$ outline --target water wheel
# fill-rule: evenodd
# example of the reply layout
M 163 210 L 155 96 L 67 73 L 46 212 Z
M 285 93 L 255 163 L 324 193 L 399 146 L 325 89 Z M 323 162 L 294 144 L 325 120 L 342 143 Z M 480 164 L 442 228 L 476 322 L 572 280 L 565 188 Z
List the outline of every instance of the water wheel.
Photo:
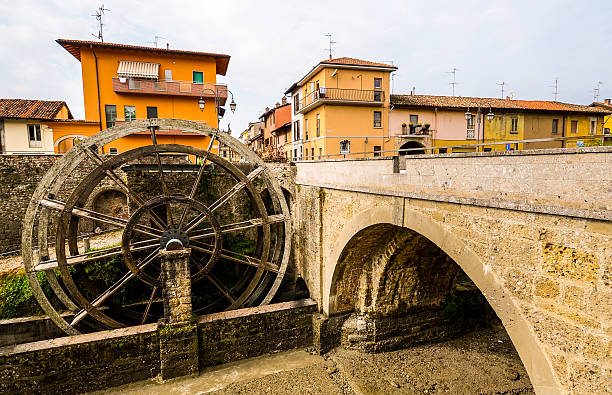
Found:
M 191 250 L 190 267 L 194 312 L 203 314 L 269 303 L 281 284 L 289 256 L 291 232 L 288 207 L 280 187 L 262 160 L 239 141 L 224 133 L 204 125 L 188 121 L 158 119 L 133 121 L 107 129 L 81 142 L 59 159 L 45 175 L 34 192 L 23 223 L 22 246 L 26 274 L 34 294 L 46 314 L 68 335 L 153 322 L 162 317 L 159 251 L 171 240 L 178 240 Z M 160 143 L 176 133 L 210 136 L 208 148 Z M 101 154 L 101 147 L 108 147 L 121 137 L 123 142 L 134 141 L 135 148 L 116 155 Z M 243 162 L 237 165 L 213 153 L 217 143 L 229 148 Z M 113 203 L 96 202 L 95 197 L 110 189 L 114 190 Z M 117 193 L 125 196 L 125 204 L 117 204 Z

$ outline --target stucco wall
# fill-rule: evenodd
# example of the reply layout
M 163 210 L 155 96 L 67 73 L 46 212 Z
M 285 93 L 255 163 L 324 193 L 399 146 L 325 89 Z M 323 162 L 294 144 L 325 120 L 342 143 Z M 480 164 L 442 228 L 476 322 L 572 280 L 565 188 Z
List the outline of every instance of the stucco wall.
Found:
M 41 125 L 40 121 L 32 120 L 15 120 L 5 119 L 4 122 L 5 150 L 9 153 L 53 153 L 53 132 L 45 125 Z M 35 124 L 41 126 L 41 136 L 42 142 L 41 147 L 35 147 L 31 148 L 29 145 L 29 139 L 28 124 Z

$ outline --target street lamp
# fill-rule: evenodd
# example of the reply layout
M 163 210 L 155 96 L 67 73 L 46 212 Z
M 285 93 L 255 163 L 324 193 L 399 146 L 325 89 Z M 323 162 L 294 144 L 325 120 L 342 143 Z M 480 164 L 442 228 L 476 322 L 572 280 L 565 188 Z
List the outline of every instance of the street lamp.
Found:
M 210 92 L 214 95 L 215 105 L 215 109 L 217 114 L 218 122 L 219 122 L 221 118 L 220 111 L 220 102 L 219 89 L 218 87 L 214 90 L 210 88 L 206 88 L 202 87 L 202 95 L 205 92 Z M 229 106 L 232 113 L 234 113 L 237 105 L 234 99 L 232 92 L 226 89 L 231 95 L 232 99 Z M 201 95 L 198 101 L 198 106 L 201 111 L 204 111 L 205 107 L 205 101 Z
M 477 126 L 476 133 L 477 145 L 480 141 L 480 128 L 481 118 L 483 114 L 481 104 L 474 102 L 469 104 L 476 104 L 477 112 L 476 116 L 477 118 Z M 494 118 L 494 114 L 491 107 L 489 107 L 489 111 L 486 116 L 488 121 L 491 122 Z M 468 121 L 474 116 L 470 111 L 470 106 L 468 106 L 465 116 L 466 121 Z M 483 126 L 483 132 L 482 141 L 484 145 L 484 124 Z M 479 151 L 478 146 L 476 151 Z

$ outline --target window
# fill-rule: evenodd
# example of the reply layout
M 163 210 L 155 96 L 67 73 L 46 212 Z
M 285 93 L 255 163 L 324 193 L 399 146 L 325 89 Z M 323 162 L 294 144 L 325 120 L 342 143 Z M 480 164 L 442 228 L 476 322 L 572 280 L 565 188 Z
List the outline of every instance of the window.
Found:
M 382 78 L 374 78 L 374 89 L 382 89 Z
M 381 146 L 375 146 L 373 148 L 375 158 L 376 157 L 381 156 Z
M 350 153 L 350 141 L 348 140 L 343 140 L 341 141 L 340 142 L 340 154 L 346 154 Z
M 193 71 L 192 76 L 193 74 L 193 83 L 199 84 L 203 84 L 203 72 L 199 71 Z
M 172 70 L 165 70 L 165 80 L 168 81 L 172 81 Z
M 314 148 L 315 147 L 311 148 L 311 156 L 314 161 L 315 157 L 314 159 L 315 151 L 315 149 Z
M 300 132 L 300 121 L 298 120 L 297 119 L 294 123 L 294 138 L 295 140 L 299 140 L 301 139 Z
M 382 126 L 382 112 L 378 111 L 374 111 L 373 115 L 374 115 L 373 123 L 373 127 L 377 128 L 381 128 Z
M 293 100 L 294 114 L 297 114 L 299 110 L 299 92 L 293 96 Z
M 575 134 L 578 132 L 578 121 L 576 120 L 572 120 L 571 123 L 570 133 Z
M 308 119 L 305 119 L 304 122 L 305 135 L 305 139 L 308 140 Z
M 320 114 L 317 114 L 316 117 L 316 137 L 320 137 Z
M 39 124 L 28 124 L 27 127 L 28 127 L 29 139 L 29 147 L 32 148 L 41 148 L 42 146 L 42 142 L 40 126 Z
M 558 119 L 553 119 L 552 122 L 552 132 L 553 134 L 557 134 L 558 132 Z
M 374 91 L 373 98 L 374 101 L 378 102 L 382 101 L 382 91 Z
M 323 155 L 322 152 L 322 148 L 319 148 L 319 159 L 322 159 Z
M 511 129 L 510 133 L 518 133 L 518 118 L 512 118 L 511 121 Z
M 374 101 L 380 102 L 381 100 L 382 102 L 382 91 L 379 90 L 382 89 L 382 78 L 374 78 Z
M 227 158 L 227 151 L 225 150 L 221 151 L 223 152 L 223 158 Z
M 157 107 L 151 106 L 147 106 L 147 119 L 158 118 L 158 114 Z
M 467 124 L 467 129 L 469 130 L 473 130 L 474 128 L 474 120 L 475 118 L 473 114 L 472 114 L 469 119 L 466 120 Z
M 447 153 L 447 148 L 440 148 L 439 150 L 439 154 L 443 154 Z
M 295 160 L 297 160 L 297 149 L 294 149 L 293 158 Z
M 412 114 L 410 116 L 410 120 L 409 122 L 414 125 L 416 125 L 418 122 L 418 115 Z
M 109 154 L 113 155 L 117 155 L 118 153 L 118 149 L 116 148 L 109 148 Z
M 135 120 L 136 119 L 135 106 L 124 106 L 124 117 L 126 122 L 129 121 Z
M 490 147 L 485 147 L 484 150 L 484 152 L 492 152 L 492 148 Z
M 117 114 L 116 105 L 105 105 L 106 123 L 106 127 L 109 128 L 115 126 L 115 122 L 117 118 Z
M 590 130 L 590 134 L 596 134 L 596 121 L 592 120 L 591 120 L 590 125 L 591 125 Z

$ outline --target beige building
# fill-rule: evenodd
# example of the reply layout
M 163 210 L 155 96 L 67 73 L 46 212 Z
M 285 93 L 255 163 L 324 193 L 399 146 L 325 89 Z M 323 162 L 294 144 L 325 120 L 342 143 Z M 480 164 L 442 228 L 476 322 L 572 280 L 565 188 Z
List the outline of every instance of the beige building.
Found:
M 54 153 L 54 146 L 53 129 L 47 125 L 48 121 L 74 119 L 64 101 L 52 101 L 17 99 L 0 99 L 0 153 Z

